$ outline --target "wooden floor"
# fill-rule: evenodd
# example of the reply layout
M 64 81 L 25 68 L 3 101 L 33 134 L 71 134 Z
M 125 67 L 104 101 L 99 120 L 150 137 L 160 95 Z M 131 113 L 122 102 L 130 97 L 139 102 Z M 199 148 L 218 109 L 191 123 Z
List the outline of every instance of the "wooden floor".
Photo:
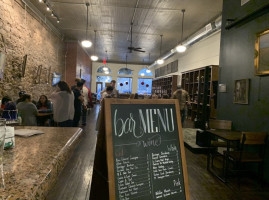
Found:
M 80 200 L 89 199 L 92 174 L 93 170 L 93 165 L 95 150 L 97 132 L 95 130 L 95 124 L 98 116 L 99 108 L 95 108 L 89 112 L 91 113 L 87 117 L 87 123 L 85 127 L 83 127 L 84 131 L 82 139 L 71 158 L 68 162 L 66 166 L 60 174 L 58 182 L 54 188 L 49 194 L 46 199 L 49 200 Z
M 263 189 L 257 184 L 255 179 L 247 178 L 249 179 L 242 179 L 240 190 L 236 179 L 230 179 L 229 183 L 225 184 L 211 174 L 206 169 L 206 156 L 202 154 L 194 154 L 185 148 L 186 153 L 187 165 L 189 180 L 189 184 L 191 200 L 269 200 L 269 187 L 267 186 L 263 187 Z M 73 155 L 60 175 L 59 179 L 55 187 L 49 194 L 47 198 L 49 200 L 83 200 L 89 198 L 94 157 L 96 140 L 96 135 L 95 126 L 97 115 L 99 110 L 99 106 L 95 106 L 95 107 L 87 118 L 87 124 L 84 128 L 84 135 L 82 141 L 75 151 Z

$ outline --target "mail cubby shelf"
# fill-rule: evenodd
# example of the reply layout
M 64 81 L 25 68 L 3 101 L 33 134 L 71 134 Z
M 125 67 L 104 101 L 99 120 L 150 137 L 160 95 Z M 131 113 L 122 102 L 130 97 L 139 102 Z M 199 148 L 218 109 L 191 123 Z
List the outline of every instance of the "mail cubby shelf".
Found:
M 183 89 L 184 89 L 189 93 L 191 101 L 191 105 L 188 106 L 188 118 L 192 120 L 199 120 L 203 117 L 205 117 L 207 121 L 210 118 L 216 118 L 216 114 L 217 110 L 216 111 L 217 99 L 218 77 L 218 70 L 219 72 L 218 66 L 214 65 L 210 65 L 212 66 L 208 66 L 196 69 L 183 72 L 182 73 L 181 85 Z
M 160 98 L 165 94 L 169 96 L 169 98 L 171 98 L 174 91 L 176 91 L 177 87 L 178 75 L 172 75 L 172 76 L 156 78 L 157 79 L 153 79 L 152 84 L 152 94 L 156 94 Z

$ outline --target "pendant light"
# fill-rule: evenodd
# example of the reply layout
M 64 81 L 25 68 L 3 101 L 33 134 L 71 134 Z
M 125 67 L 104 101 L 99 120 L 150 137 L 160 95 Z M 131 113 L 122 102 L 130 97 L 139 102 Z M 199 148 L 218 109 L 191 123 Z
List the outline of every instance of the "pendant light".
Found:
M 88 8 L 90 4 L 88 3 L 86 3 L 87 9 L 87 20 L 86 31 L 86 35 L 85 40 L 84 40 L 81 42 L 82 46 L 88 48 L 92 46 L 92 42 L 87 39 L 88 37 Z
M 151 70 L 147 68 L 146 73 L 151 73 Z M 150 54 L 149 52 L 149 57 L 148 61 L 150 64 Z
M 182 9 L 182 16 L 183 14 L 182 19 L 182 25 L 181 40 L 181 44 L 176 47 L 177 52 L 182 53 L 186 51 L 186 45 L 185 47 L 182 43 L 183 38 L 184 24 L 184 17 L 185 9 Z
M 164 63 L 164 60 L 160 58 L 160 59 L 157 60 L 157 64 L 161 65 L 162 64 Z M 162 39 L 163 35 L 160 35 L 161 39 L 160 48 L 160 56 L 161 58 L 162 44 Z
M 98 56 L 95 54 L 96 40 L 96 34 L 97 30 L 94 30 L 95 34 L 94 47 L 94 53 L 91 57 L 92 62 L 93 61 L 97 61 L 98 60 Z

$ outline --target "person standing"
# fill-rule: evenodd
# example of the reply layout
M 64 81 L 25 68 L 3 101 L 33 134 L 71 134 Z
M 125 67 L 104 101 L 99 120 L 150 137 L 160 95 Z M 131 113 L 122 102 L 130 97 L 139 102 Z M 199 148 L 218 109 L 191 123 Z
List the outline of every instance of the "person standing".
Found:
M 21 100 L 23 101 L 17 104 L 17 106 L 18 112 L 22 119 L 22 125 L 27 126 L 36 126 L 37 124 L 36 118 L 38 111 L 36 107 L 31 101 L 31 95 L 27 94 L 24 94 Z
M 81 115 L 82 107 L 84 100 L 84 98 L 81 92 L 83 86 L 83 82 L 82 81 L 78 81 L 76 85 L 76 86 L 73 91 L 74 95 L 74 106 L 75 112 L 73 120 L 73 127 L 78 127 Z
M 116 98 L 120 97 L 119 96 L 119 92 L 116 88 L 115 85 L 116 87 L 116 82 L 117 81 L 113 80 L 109 83 L 111 84 L 109 85 L 113 87 L 113 91 L 112 92 L 111 97 Z M 106 90 L 107 88 L 103 89 L 101 92 L 101 96 L 103 96 L 103 93 L 107 91 Z
M 89 107 L 93 107 L 91 93 L 90 89 L 85 85 L 86 80 L 82 79 L 81 80 L 83 84 L 82 90 L 82 94 L 84 99 L 82 111 L 82 125 L 85 126 L 86 124 L 86 119 L 88 108 Z
M 180 108 L 181 119 L 182 127 L 184 122 L 186 116 L 185 113 L 186 108 L 187 110 L 187 104 L 190 104 L 190 97 L 187 91 L 181 88 L 181 86 L 177 86 L 177 90 L 173 93 L 173 97 L 171 98 L 176 99 L 178 99 Z
M 73 124 L 72 124 L 74 116 L 74 95 L 67 83 L 63 81 L 61 81 L 57 84 L 57 88 L 56 90 L 51 96 L 51 100 L 53 104 L 53 117 L 58 126 L 63 127 L 72 127 Z

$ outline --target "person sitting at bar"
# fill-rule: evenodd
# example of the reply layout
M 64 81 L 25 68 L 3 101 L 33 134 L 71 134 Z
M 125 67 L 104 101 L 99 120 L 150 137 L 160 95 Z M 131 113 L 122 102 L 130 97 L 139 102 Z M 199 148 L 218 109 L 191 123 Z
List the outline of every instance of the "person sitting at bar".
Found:
M 38 116 L 37 119 L 37 124 L 40 126 L 48 126 L 50 125 L 50 121 L 52 112 L 52 105 L 50 101 L 48 99 L 46 95 L 41 95 L 38 102 L 37 103 L 37 107 L 39 114 L 42 114 L 42 116 Z
M 114 80 L 112 80 L 110 84 L 110 85 L 113 89 L 112 93 L 111 94 L 112 97 L 114 98 L 118 98 L 119 96 L 119 92 L 116 88 L 115 85 L 116 87 L 116 81 Z M 110 87 L 108 86 L 107 86 L 106 88 L 101 91 L 101 92 L 102 97 L 104 92 L 105 94 L 107 87 Z
M 4 118 L 8 120 L 16 120 L 17 118 L 17 114 L 16 105 L 9 96 L 4 96 L 2 100 L 1 108 L 2 110 L 2 115 L 1 113 L 2 118 Z
M 100 101 L 100 105 L 101 105 L 101 101 L 102 102 L 104 98 L 112 98 L 113 97 L 114 99 L 115 95 L 113 94 L 114 88 L 112 86 L 108 86 L 107 85 L 106 90 L 102 95 L 102 97 Z
M 99 129 L 100 123 L 100 112 L 102 108 L 102 103 L 104 98 L 110 98 L 114 97 L 112 95 L 113 91 L 113 87 L 112 86 L 108 86 L 107 85 L 106 90 L 102 95 L 102 99 L 100 101 L 100 106 L 98 116 L 96 122 L 96 131 L 100 130 Z
M 20 91 L 19 94 L 19 99 L 16 100 L 16 104 L 21 103 L 19 102 L 23 102 L 23 95 L 27 93 L 24 91 Z
M 31 101 L 31 95 L 27 94 L 24 94 L 22 98 L 23 101 L 18 104 L 17 105 L 18 112 L 22 119 L 22 125 L 27 126 L 35 126 L 37 125 L 36 116 L 38 113 L 38 111 L 36 107 Z

